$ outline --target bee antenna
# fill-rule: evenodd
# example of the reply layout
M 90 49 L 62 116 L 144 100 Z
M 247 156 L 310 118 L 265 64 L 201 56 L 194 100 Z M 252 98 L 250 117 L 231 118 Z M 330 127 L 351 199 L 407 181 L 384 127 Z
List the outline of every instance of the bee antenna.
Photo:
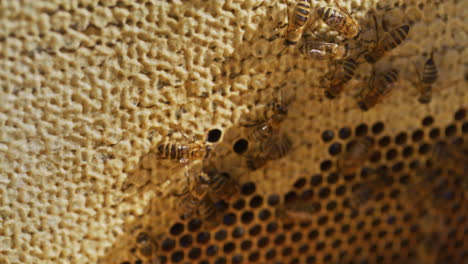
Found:
M 280 55 L 281 55 L 281 54 L 287 47 L 288 46 L 284 46 L 284 48 L 277 54 Z

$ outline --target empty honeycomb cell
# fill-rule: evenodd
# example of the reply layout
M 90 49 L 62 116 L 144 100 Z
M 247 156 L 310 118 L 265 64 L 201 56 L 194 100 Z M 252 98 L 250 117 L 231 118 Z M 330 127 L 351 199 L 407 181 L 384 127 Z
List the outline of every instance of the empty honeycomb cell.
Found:
M 457 129 L 456 125 L 452 124 L 448 126 L 447 126 L 445 130 L 445 135 L 448 137 L 450 137 L 455 135 L 457 131 Z
M 467 132 L 468 134 L 468 122 L 464 122 L 466 123 L 463 123 L 462 128 L 462 132 L 466 134 Z
M 429 133 L 429 137 L 432 139 L 437 139 L 440 135 L 440 129 L 438 128 L 433 128 Z
M 359 137 L 361 137 L 366 135 L 368 131 L 368 126 L 365 124 L 362 124 L 358 125 L 355 129 L 355 135 Z
M 226 243 L 223 248 L 224 253 L 229 254 L 234 251 L 236 247 L 234 243 L 230 242 L 228 243 Z
M 341 139 L 346 139 L 350 137 L 351 135 L 351 129 L 347 127 L 345 127 L 340 129 L 338 134 Z
M 246 204 L 244 199 L 238 199 L 237 201 L 232 204 L 232 207 L 237 210 L 241 210 L 245 207 L 245 203 Z
M 173 250 L 176 245 L 175 240 L 167 238 L 168 239 L 163 240 L 162 244 L 161 246 L 163 251 L 169 251 Z
M 334 137 L 334 132 L 330 130 L 327 130 L 322 133 L 322 139 L 324 142 L 328 142 L 332 140 Z
M 256 187 L 255 183 L 250 182 L 246 182 L 248 183 L 243 184 L 241 188 L 241 190 L 242 194 L 246 195 L 250 195 L 254 193 L 256 189 Z
M 402 145 L 406 143 L 407 139 L 407 134 L 404 132 L 402 132 L 398 134 L 395 138 L 395 143 L 399 145 Z
M 387 151 L 386 154 L 386 159 L 390 161 L 395 159 L 398 155 L 398 151 L 395 149 L 391 149 Z
M 240 227 L 235 227 L 233 231 L 232 232 L 232 237 L 236 239 L 239 238 L 241 238 L 244 234 L 245 233 L 244 228 Z
M 243 224 L 247 224 L 251 223 L 254 219 L 254 214 L 252 212 L 246 211 L 248 212 L 244 212 L 241 216 L 241 220 Z
M 181 237 L 179 241 L 179 245 L 182 247 L 188 247 L 192 245 L 193 239 L 191 235 L 185 235 Z
M 304 187 L 306 183 L 307 182 L 305 178 L 300 178 L 294 183 L 294 187 L 298 189 L 300 189 Z
M 412 136 L 412 140 L 415 142 L 417 142 L 423 139 L 424 135 L 424 132 L 422 130 L 418 130 L 414 132 L 413 132 Z
M 275 259 L 275 258 L 277 254 L 276 255 L 276 251 L 275 249 L 271 249 L 267 251 L 265 255 L 265 259 L 267 260 L 271 260 Z
M 384 127 L 385 129 L 384 123 L 379 121 L 379 122 L 374 123 L 372 126 L 372 133 L 376 135 L 381 133 L 382 131 L 383 133 Z
M 198 230 L 202 227 L 202 221 L 199 219 L 193 219 L 189 221 L 188 225 L 188 229 L 190 232 L 194 232 Z
M 183 260 L 184 258 L 184 252 L 182 251 L 177 251 L 173 253 L 171 257 L 171 261 L 177 263 Z
M 260 259 L 260 255 L 259 252 L 254 252 L 250 254 L 248 260 L 251 262 L 255 262 L 259 260 Z
M 192 247 L 194 248 L 191 248 L 188 254 L 188 256 L 191 260 L 195 260 L 201 257 L 202 251 L 201 249 L 197 247 Z
M 236 255 L 232 257 L 232 263 L 235 264 L 239 263 L 243 263 L 244 258 L 243 257 L 242 255 Z
M 380 141 L 378 142 L 381 147 L 385 147 L 389 145 L 390 143 L 390 137 L 388 136 L 384 136 L 378 140 Z
M 213 129 L 208 132 L 207 141 L 210 142 L 216 142 L 220 140 L 221 139 L 222 131 L 219 129 Z
M 266 209 L 260 211 L 258 216 L 260 220 L 265 221 L 269 219 L 271 215 L 270 211 Z
M 464 108 L 460 109 L 454 114 L 454 118 L 457 122 L 458 121 L 462 120 L 466 118 L 466 109 L 462 109 Z
M 267 237 L 260 237 L 257 242 L 257 247 L 260 248 L 264 248 L 264 247 L 268 246 L 269 242 L 269 238 Z
M 428 116 L 424 118 L 422 122 L 422 125 L 425 126 L 431 126 L 434 122 L 434 120 L 432 116 Z
M 250 240 L 246 240 L 241 243 L 241 248 L 243 251 L 247 251 L 250 250 L 251 246 L 252 248 L 252 242 Z
M 249 235 L 252 236 L 257 236 L 261 233 L 262 229 L 262 226 L 260 225 L 256 225 L 252 226 L 249 230 Z
M 182 232 L 183 234 L 184 229 L 184 225 L 180 223 L 177 223 L 173 225 L 170 230 L 170 233 L 175 236 L 180 235 Z
M 330 155 L 335 156 L 341 153 L 341 144 L 337 143 L 334 143 L 330 145 L 329 150 Z
M 209 242 L 210 240 L 210 233 L 206 231 L 202 232 L 201 232 L 197 234 L 197 239 L 196 239 L 198 244 L 205 244 Z
M 274 206 L 278 205 L 278 204 L 280 200 L 280 196 L 276 194 L 273 194 L 268 196 L 268 203 L 270 206 Z
M 216 240 L 221 241 L 225 240 L 227 238 L 227 234 L 226 230 L 221 230 L 217 232 L 214 237 L 215 237 Z
M 209 245 L 211 246 L 207 247 L 205 254 L 208 256 L 214 256 L 218 254 L 219 248 L 218 246 L 214 245 Z

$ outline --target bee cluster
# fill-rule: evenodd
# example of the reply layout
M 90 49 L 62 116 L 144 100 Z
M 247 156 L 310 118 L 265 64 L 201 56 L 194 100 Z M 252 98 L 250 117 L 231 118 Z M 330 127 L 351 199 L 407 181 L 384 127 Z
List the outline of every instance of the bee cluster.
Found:
M 336 3 L 336 7 L 323 7 L 313 11 L 309 0 L 299 0 L 288 14 L 288 22 L 284 37 L 284 46 L 280 54 L 288 47 L 297 45 L 301 54 L 313 60 L 330 60 L 334 66 L 333 70 L 326 74 L 322 80 L 326 98 L 333 99 L 341 95 L 354 76 L 360 64 L 366 62 L 373 65 L 406 40 L 411 27 L 406 24 L 388 30 L 380 38 L 377 22 L 377 17 L 373 16 L 376 37 L 372 45 L 357 51 L 348 44 L 348 39 L 362 44 L 360 37 L 364 30 L 346 9 Z M 157 158 L 177 161 L 185 167 L 186 185 L 182 192 L 172 194 L 177 200 L 178 215 L 184 220 L 200 219 L 206 229 L 218 226 L 223 220 L 218 207 L 220 203 L 232 201 L 239 196 L 240 185 L 237 179 L 228 173 L 194 168 L 190 165 L 201 163 L 208 158 L 214 149 L 211 144 L 198 142 L 181 133 L 190 143 L 171 142 L 159 144 L 157 148 Z M 432 204 L 441 205 L 435 208 L 435 212 L 425 213 L 424 221 L 431 221 L 425 226 L 436 226 L 429 231 L 421 230 L 420 247 L 421 255 L 427 256 L 432 247 L 441 241 L 436 241 L 439 234 L 446 231 L 445 225 L 433 219 L 444 213 L 442 197 L 447 196 L 437 190 L 446 190 L 443 180 L 445 176 L 455 173 L 460 176 L 464 194 L 467 198 L 468 182 L 465 176 L 468 162 L 466 150 L 454 145 L 441 144 L 434 146 L 431 159 L 437 165 L 422 168 L 418 171 L 421 181 L 408 184 L 405 194 L 416 208 L 420 202 L 419 198 L 424 196 L 424 201 L 434 199 Z M 256 170 L 264 166 L 270 161 L 281 159 L 294 149 L 292 140 L 281 131 L 282 122 L 286 119 L 291 101 L 284 102 L 281 96 L 265 106 L 263 118 L 254 122 L 240 124 L 246 131 L 246 138 L 254 145 L 249 147 L 245 165 L 251 170 Z M 357 104 L 361 110 L 367 111 L 375 106 L 393 91 L 399 77 L 399 70 L 393 68 L 380 72 L 375 72 L 374 67 L 367 86 L 359 92 Z M 394 180 L 389 170 L 368 169 L 367 174 L 368 179 L 353 187 L 353 195 L 349 200 L 348 207 L 356 211 L 365 210 L 368 202 L 381 190 L 385 189 Z M 370 158 L 377 143 L 371 137 L 363 137 L 351 141 L 337 160 L 338 174 L 343 175 L 356 174 Z M 319 209 L 317 204 L 312 202 L 309 197 L 302 197 L 291 202 L 275 206 L 275 218 L 285 224 L 309 221 Z M 432 86 L 438 79 L 438 70 L 433 58 L 434 50 L 425 63 L 421 73 L 417 72 L 419 82 L 415 83 L 420 93 L 418 101 L 423 104 L 430 103 L 432 95 Z M 151 259 L 152 263 L 159 263 L 154 256 L 155 248 L 159 248 L 145 233 L 139 233 L 136 238 L 141 258 Z M 315 34 L 312 29 L 312 36 L 304 34 L 313 25 L 320 21 L 326 24 L 330 29 L 338 32 L 345 39 L 340 42 L 333 42 Z M 241 145 L 239 140 L 234 146 L 234 151 L 243 154 L 247 146 L 236 148 Z M 414 195 L 414 190 L 432 190 L 427 193 Z M 429 183 L 431 187 L 420 187 Z M 450 168 L 440 169 L 446 165 Z
M 370 45 L 361 39 L 363 33 L 371 29 L 363 29 L 347 10 L 336 2 L 336 7 L 324 7 L 313 10 L 310 1 L 302 0 L 297 2 L 291 12 L 288 11 L 288 21 L 283 48 L 279 55 L 288 47 L 298 45 L 300 53 L 312 60 L 327 60 L 333 63 L 333 69 L 322 78 L 322 85 L 325 89 L 324 95 L 331 100 L 337 97 L 345 90 L 348 82 L 352 79 L 360 65 L 364 62 L 375 64 L 390 52 L 404 42 L 410 31 L 410 24 L 404 24 L 386 31 L 380 37 L 377 18 L 373 15 L 375 30 L 375 38 Z M 359 93 L 357 103 L 360 109 L 367 111 L 379 103 L 393 91 L 399 77 L 399 70 L 392 68 L 377 73 L 373 67 L 372 74 L 367 84 Z M 432 85 L 437 81 L 438 75 L 437 67 L 433 58 L 434 50 L 425 63 L 421 74 L 415 65 L 418 82 L 413 82 L 420 94 L 418 101 L 423 104 L 430 103 L 432 94 Z M 320 22 L 325 23 L 329 29 L 338 32 L 343 40 L 334 42 L 330 41 L 314 32 Z M 354 42 L 355 47 L 351 48 L 350 41 Z M 313 37 L 307 34 L 310 30 Z M 364 60 L 359 58 L 364 54 Z M 366 48 L 354 48 L 363 46 Z M 311 26 L 315 25 L 311 31 Z

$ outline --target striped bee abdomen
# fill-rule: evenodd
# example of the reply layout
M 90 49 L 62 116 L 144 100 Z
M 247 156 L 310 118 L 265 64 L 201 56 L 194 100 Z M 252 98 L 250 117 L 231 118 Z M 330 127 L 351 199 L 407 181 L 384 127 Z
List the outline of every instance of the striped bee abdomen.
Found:
M 438 71 L 436 66 L 432 58 L 429 58 L 426 62 L 423 71 L 422 82 L 428 84 L 432 84 L 437 80 L 438 76 Z
M 403 42 L 406 38 L 409 32 L 410 27 L 407 25 L 403 25 L 403 26 L 393 29 L 389 32 L 386 35 L 382 40 L 382 44 L 384 48 L 385 52 L 391 50 L 395 48 Z
M 294 22 L 296 26 L 301 27 L 305 25 L 309 17 L 310 9 L 310 5 L 307 0 L 301 0 L 296 6 L 294 10 Z

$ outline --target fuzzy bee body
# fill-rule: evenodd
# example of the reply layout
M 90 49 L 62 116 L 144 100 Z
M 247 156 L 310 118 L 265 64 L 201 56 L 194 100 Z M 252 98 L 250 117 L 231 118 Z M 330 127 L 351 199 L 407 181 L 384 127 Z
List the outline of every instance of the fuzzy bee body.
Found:
M 276 208 L 275 213 L 276 217 L 280 219 L 286 223 L 291 223 L 297 221 L 311 221 L 313 217 L 318 210 L 317 205 L 310 201 L 299 201 L 287 204 Z
M 176 143 L 162 143 L 157 146 L 157 158 L 160 159 L 178 160 L 182 163 L 186 163 L 186 162 L 195 160 L 199 160 L 207 158 L 212 149 L 212 147 L 208 145 L 201 144 L 195 143 L 182 144 Z
M 365 59 L 370 63 L 374 63 L 381 59 L 387 52 L 395 48 L 401 44 L 405 40 L 409 33 L 410 27 L 409 25 L 404 25 L 399 27 L 395 28 L 390 31 L 385 33 L 382 38 L 378 41 L 376 45 L 371 51 L 371 52 L 365 55 Z
M 367 159 L 372 149 L 373 143 L 371 139 L 367 138 L 363 138 L 354 141 L 350 144 L 346 152 L 339 158 L 338 163 L 338 167 L 341 173 L 345 174 L 350 174 L 355 172 Z
M 295 6 L 291 15 L 290 16 L 288 12 L 288 25 L 285 36 L 284 44 L 285 48 L 289 46 L 296 45 L 302 36 L 305 30 L 311 22 L 310 15 L 311 6 L 309 0 L 299 0 Z
M 325 7 L 317 9 L 317 14 L 322 21 L 323 21 L 333 30 L 337 31 L 342 34 L 346 38 L 353 38 L 357 36 L 360 31 L 360 27 L 356 20 L 355 20 L 344 10 L 342 10 L 346 12 L 342 12 L 333 8 Z
M 271 112 L 271 114 L 262 121 L 256 124 L 252 125 L 244 125 L 247 127 L 253 127 L 252 131 L 247 135 L 248 140 L 262 142 L 272 137 L 279 127 L 281 123 L 287 115 L 287 109 L 285 105 L 278 103 L 273 102 Z
M 252 141 L 263 141 L 269 138 L 273 133 L 276 127 L 276 123 L 269 121 L 271 120 L 266 120 L 268 121 L 263 122 L 254 128 L 247 138 Z
M 392 91 L 395 84 L 398 78 L 398 70 L 393 69 L 379 75 L 374 83 L 372 79 L 371 80 L 368 89 L 363 89 L 361 93 L 361 98 L 358 102 L 359 107 L 364 111 L 366 111 L 373 107 Z
M 432 85 L 437 81 L 438 77 L 438 72 L 437 67 L 433 59 L 433 57 L 431 53 L 431 57 L 426 61 L 423 69 L 422 78 L 420 81 L 420 96 L 418 99 L 419 103 L 426 104 L 430 102 L 432 98 Z
M 462 145 L 449 144 L 445 142 L 439 142 L 434 145 L 432 153 L 432 158 L 436 164 L 443 167 L 448 168 L 452 170 L 458 174 L 464 176 L 468 171 L 468 144 Z
M 215 199 L 220 199 L 226 201 L 230 201 L 239 191 L 239 186 L 237 182 L 228 177 L 228 175 L 223 173 L 217 173 L 211 178 L 210 183 L 210 195 Z
M 358 65 L 355 60 L 350 58 L 344 61 L 344 62 L 337 66 L 338 68 L 330 81 L 328 86 L 325 92 L 326 97 L 330 99 L 334 99 L 343 91 L 345 84 L 351 80 L 354 75 Z
M 180 197 L 179 202 L 178 208 L 177 210 L 183 219 L 187 219 L 190 218 L 196 214 L 199 206 L 200 205 L 200 201 L 197 197 L 193 196 L 190 192 L 187 191 Z
M 313 41 L 306 41 L 301 45 L 299 49 L 301 53 L 305 55 L 309 58 L 316 60 L 337 60 L 342 59 L 347 56 L 348 51 L 347 47 L 336 43 L 332 43 L 321 41 L 311 40 Z
M 266 158 L 268 160 L 274 160 L 279 159 L 285 156 L 290 151 L 292 147 L 292 143 L 290 139 L 288 137 L 284 136 L 279 136 L 278 134 L 278 136 L 270 138 L 270 139 L 262 143 L 261 148 L 261 150 L 263 154 Z
M 185 219 L 192 217 L 197 214 L 202 201 L 205 199 L 209 190 L 209 186 L 203 177 L 206 176 L 203 172 L 195 177 L 195 182 L 192 184 L 190 184 L 189 176 L 187 176 L 188 185 L 183 190 L 182 194 L 175 194 L 175 196 L 179 197 L 179 201 L 178 205 L 177 210 L 181 217 Z
M 157 250 L 158 250 L 158 245 L 150 236 L 147 232 L 139 232 L 136 238 L 137 249 L 136 252 L 139 257 L 139 258 L 148 260 L 152 258 Z
M 205 197 L 205 198 L 201 200 L 197 209 L 197 215 L 202 219 L 207 219 L 213 217 L 216 213 L 216 207 L 213 201 L 207 197 Z

